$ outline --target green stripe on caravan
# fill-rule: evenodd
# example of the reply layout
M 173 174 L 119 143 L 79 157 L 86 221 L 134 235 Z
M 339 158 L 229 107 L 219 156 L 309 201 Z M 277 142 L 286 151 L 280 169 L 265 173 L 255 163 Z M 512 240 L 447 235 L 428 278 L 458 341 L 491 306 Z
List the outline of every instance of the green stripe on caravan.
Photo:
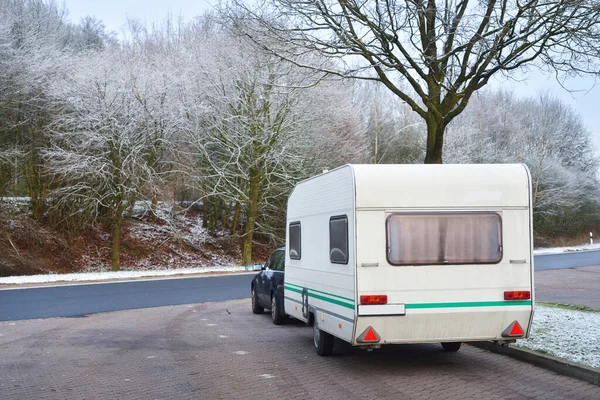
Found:
M 405 305 L 406 309 L 425 309 L 448 308 L 486 307 L 522 306 L 532 306 L 532 300 L 525 300 L 523 301 L 494 301 L 472 302 L 459 302 L 437 303 L 425 303 L 407 304 Z M 354 309 L 354 301 L 347 298 L 316 290 L 307 288 L 309 296 L 318 299 L 348 308 Z M 302 286 L 286 283 L 284 288 L 297 293 L 302 293 Z M 337 299 L 342 299 L 351 303 L 345 302 Z
M 528 306 L 532 305 L 532 300 L 525 300 L 523 301 L 496 301 L 474 302 L 460 302 L 438 303 L 426 303 L 410 304 L 406 304 L 406 309 L 421 309 L 444 308 L 454 308 L 477 307 L 488 307 L 511 306 Z
M 323 292 L 317 291 L 313 289 L 307 289 L 309 297 L 313 298 L 318 299 L 350 309 L 354 309 L 354 301 L 343 297 Z M 286 283 L 284 287 L 288 290 L 298 293 L 302 294 L 302 288 L 297 285 L 293 285 Z M 349 303 L 338 299 L 342 299 L 352 302 Z M 323 295 L 330 296 L 330 297 L 326 297 Z M 332 297 L 337 297 L 338 298 L 330 298 Z
M 309 288 L 308 290 L 312 292 L 318 293 L 332 297 L 336 298 L 353 303 L 354 303 L 354 299 L 352 299 L 337 295 L 326 292 L 321 291 Z M 302 290 L 303 287 L 293 284 L 289 283 L 285 283 L 286 288 L 288 286 L 291 288 L 296 288 Z

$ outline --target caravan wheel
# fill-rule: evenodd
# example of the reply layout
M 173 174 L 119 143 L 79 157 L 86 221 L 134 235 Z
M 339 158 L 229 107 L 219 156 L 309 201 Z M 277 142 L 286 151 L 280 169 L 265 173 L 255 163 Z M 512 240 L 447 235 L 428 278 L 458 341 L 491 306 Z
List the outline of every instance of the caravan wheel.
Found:
M 445 352 L 456 352 L 460 349 L 461 345 L 461 343 L 459 342 L 443 342 L 441 344 Z
M 313 324 L 313 331 L 315 348 L 318 355 L 322 356 L 326 356 L 331 355 L 333 351 L 334 341 L 334 337 L 330 334 L 319 329 L 316 320 Z

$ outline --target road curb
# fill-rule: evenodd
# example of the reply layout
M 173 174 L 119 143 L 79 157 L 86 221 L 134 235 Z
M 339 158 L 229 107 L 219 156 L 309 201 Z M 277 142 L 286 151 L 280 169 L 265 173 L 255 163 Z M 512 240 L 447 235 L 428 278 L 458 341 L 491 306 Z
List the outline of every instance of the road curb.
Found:
M 560 374 L 582 380 L 600 387 L 600 369 L 593 368 L 529 350 L 497 344 L 493 342 L 472 342 L 468 344 L 491 352 L 508 356 Z

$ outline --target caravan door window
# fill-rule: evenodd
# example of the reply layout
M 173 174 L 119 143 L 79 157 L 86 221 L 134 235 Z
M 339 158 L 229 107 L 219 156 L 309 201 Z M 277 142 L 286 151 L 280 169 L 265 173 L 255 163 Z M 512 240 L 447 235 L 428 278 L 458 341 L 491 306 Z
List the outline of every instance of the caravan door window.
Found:
M 289 253 L 290 259 L 299 260 L 301 259 L 301 226 L 300 222 L 293 222 L 289 224 Z
M 392 213 L 387 218 L 387 254 L 388 262 L 393 265 L 467 264 L 488 264 L 499 263 L 502 258 L 502 226 L 500 213 L 491 212 L 461 212 L 459 213 Z
M 348 219 L 346 215 L 338 216 L 330 218 L 329 225 L 330 253 L 329 252 L 331 263 L 344 264 L 348 264 Z

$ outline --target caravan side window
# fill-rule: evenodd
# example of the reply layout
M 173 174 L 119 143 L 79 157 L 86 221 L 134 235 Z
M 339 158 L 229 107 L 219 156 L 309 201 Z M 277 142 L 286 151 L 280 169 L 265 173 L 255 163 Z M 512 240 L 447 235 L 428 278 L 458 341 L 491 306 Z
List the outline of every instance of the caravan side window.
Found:
M 388 262 L 393 265 L 469 264 L 490 264 L 499 263 L 502 258 L 502 231 L 501 214 L 493 212 L 464 212 L 460 213 L 394 213 L 389 215 L 387 219 L 387 254 Z
M 329 253 L 331 263 L 346 264 L 348 263 L 348 219 L 346 215 L 330 217 L 329 226 L 330 251 Z
M 289 225 L 289 255 L 291 259 L 297 260 L 301 260 L 301 226 L 300 222 L 291 222 Z

